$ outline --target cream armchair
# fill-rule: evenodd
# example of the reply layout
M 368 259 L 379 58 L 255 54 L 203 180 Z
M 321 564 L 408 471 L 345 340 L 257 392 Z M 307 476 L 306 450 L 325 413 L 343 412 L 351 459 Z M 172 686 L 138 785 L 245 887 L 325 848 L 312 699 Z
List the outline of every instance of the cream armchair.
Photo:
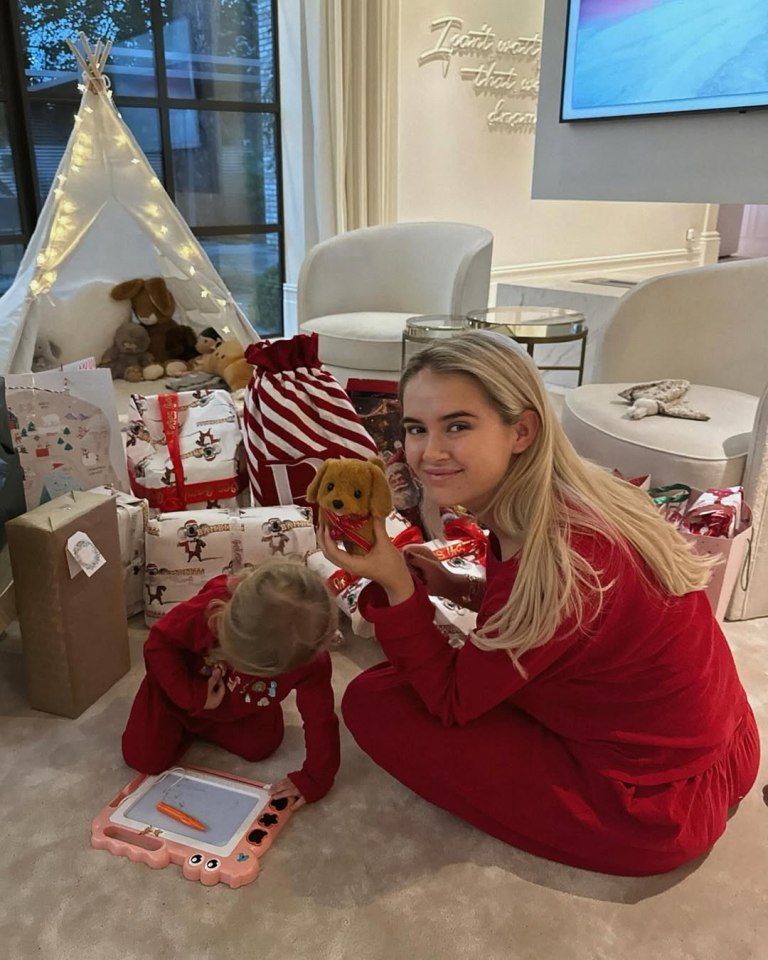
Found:
M 333 237 L 311 248 L 304 261 L 298 279 L 297 306 L 299 331 L 319 333 L 319 358 L 344 386 L 349 376 L 396 380 L 400 371 L 402 334 L 406 320 L 416 315 L 433 314 L 463 315 L 488 304 L 493 236 L 488 230 L 472 225 L 443 222 L 400 223 L 364 228 Z
M 595 382 L 571 391 L 565 395 L 562 417 L 566 433 L 582 456 L 631 476 L 650 473 L 655 486 L 679 482 L 703 489 L 745 484 L 745 499 L 754 508 L 750 586 L 737 590 L 728 616 L 740 618 L 768 615 L 768 451 L 768 259 L 755 259 L 682 271 L 650 279 L 628 292 L 617 304 L 595 362 Z M 690 380 L 692 384 L 687 399 L 692 407 L 711 415 L 707 422 L 654 416 L 632 421 L 626 415 L 628 405 L 616 394 L 628 385 L 665 378 Z

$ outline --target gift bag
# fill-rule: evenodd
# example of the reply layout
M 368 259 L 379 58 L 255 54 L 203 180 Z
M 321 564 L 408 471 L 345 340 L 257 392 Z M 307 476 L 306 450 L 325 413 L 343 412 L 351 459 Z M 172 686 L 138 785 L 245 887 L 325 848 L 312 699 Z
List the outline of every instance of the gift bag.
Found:
M 267 340 L 248 346 L 245 357 L 254 367 L 254 373 L 244 397 L 244 430 L 248 475 L 254 502 L 262 505 L 295 503 L 306 505 L 305 492 L 320 464 L 328 458 L 341 457 L 364 459 L 377 454 L 376 446 L 365 430 L 348 397 L 334 377 L 320 365 L 317 354 L 317 335 L 299 334 L 288 340 L 271 342 Z
M 720 562 L 713 567 L 706 593 L 717 621 L 723 621 L 736 584 L 749 564 L 749 554 L 752 532 L 752 517 L 750 507 L 743 501 L 743 488 L 739 486 L 730 488 L 699 491 L 682 484 L 650 489 L 649 494 L 667 520 L 673 523 L 698 554 L 719 558 Z
M 235 510 L 217 509 L 162 513 L 147 523 L 145 542 L 146 561 L 145 574 L 145 621 L 150 628 L 153 623 L 177 604 L 194 596 L 207 581 L 223 573 L 234 574 L 250 569 L 272 557 L 294 555 L 307 556 L 318 547 L 310 508 L 288 505 L 279 507 L 263 507 Z
M 748 559 L 748 555 L 752 532 L 752 517 L 750 507 L 743 501 L 743 488 L 738 486 L 733 488 L 692 491 L 689 505 L 680 523 L 680 532 L 694 547 L 698 553 L 716 557 L 722 561 L 713 567 L 711 578 L 706 590 L 713 611 L 717 620 L 723 621 L 736 584 Z
M 164 511 L 183 510 L 193 508 L 239 507 L 237 496 L 247 485 L 242 456 L 242 436 L 238 418 L 231 396 L 226 390 L 198 390 L 177 394 L 171 393 L 155 396 L 131 395 L 131 420 L 127 433 L 126 448 L 131 486 L 136 495 L 147 500 L 151 507 Z
M 126 492 L 130 490 L 112 380 L 107 369 L 80 369 L 63 371 L 55 370 L 26 374 L 8 374 L 5 378 L 7 407 L 12 440 L 24 472 L 24 488 L 27 508 L 31 509 L 69 491 L 90 489 L 95 486 L 110 485 Z

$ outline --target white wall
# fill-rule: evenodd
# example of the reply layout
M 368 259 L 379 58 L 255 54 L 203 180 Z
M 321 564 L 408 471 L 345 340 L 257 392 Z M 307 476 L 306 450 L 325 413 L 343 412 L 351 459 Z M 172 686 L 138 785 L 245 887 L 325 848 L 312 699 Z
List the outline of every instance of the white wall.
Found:
M 432 21 L 446 17 L 459 18 L 462 27 L 450 28 L 445 44 L 472 30 L 481 33 L 473 42 L 481 47 L 542 34 L 543 0 L 402 0 L 400 7 L 399 94 L 397 217 L 399 221 L 436 219 L 464 221 L 487 226 L 495 235 L 494 280 L 521 273 L 591 271 L 598 268 L 678 262 L 700 263 L 706 257 L 698 241 L 703 231 L 712 240 L 712 211 L 704 204 L 576 202 L 531 199 L 534 135 L 519 116 L 517 127 L 489 122 L 489 115 L 536 113 L 536 99 L 505 90 L 475 90 L 471 79 L 461 79 L 461 68 L 472 70 L 495 62 L 498 72 L 516 68 L 518 83 L 535 79 L 535 69 L 522 42 L 515 57 L 494 55 L 494 49 L 473 49 L 419 65 L 419 56 L 439 45 L 442 30 L 430 31 Z M 694 242 L 685 242 L 688 228 L 695 230 Z

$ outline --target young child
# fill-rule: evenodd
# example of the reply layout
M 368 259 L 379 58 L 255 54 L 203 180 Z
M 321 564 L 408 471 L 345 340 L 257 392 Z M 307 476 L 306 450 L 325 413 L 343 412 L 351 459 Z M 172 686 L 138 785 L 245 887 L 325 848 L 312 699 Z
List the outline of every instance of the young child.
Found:
M 145 774 L 157 774 L 174 765 L 195 737 L 213 742 L 253 763 L 273 754 L 283 739 L 282 700 L 294 689 L 305 731 L 306 759 L 302 769 L 290 773 L 273 787 L 272 796 L 295 798 L 295 805 L 320 799 L 331 789 L 339 764 L 339 735 L 331 682 L 331 663 L 327 647 L 337 628 L 336 609 L 320 577 L 297 560 L 282 558 L 268 562 L 241 578 L 215 577 L 194 597 L 169 611 L 151 630 L 144 647 L 146 674 L 134 701 L 121 744 L 126 763 Z

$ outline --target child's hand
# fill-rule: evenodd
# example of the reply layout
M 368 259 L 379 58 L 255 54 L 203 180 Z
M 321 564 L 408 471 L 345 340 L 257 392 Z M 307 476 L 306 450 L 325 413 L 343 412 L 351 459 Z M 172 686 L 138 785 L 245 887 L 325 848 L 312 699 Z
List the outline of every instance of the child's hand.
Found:
M 292 807 L 294 810 L 305 804 L 305 800 L 299 789 L 298 789 L 290 778 L 286 777 L 272 786 L 271 793 L 271 800 L 286 798 L 294 800 Z
M 221 703 L 225 695 L 226 689 L 223 679 L 223 672 L 221 667 L 217 665 L 213 669 L 212 673 L 208 680 L 208 691 L 206 700 L 204 706 L 204 710 L 212 710 L 217 708 Z

